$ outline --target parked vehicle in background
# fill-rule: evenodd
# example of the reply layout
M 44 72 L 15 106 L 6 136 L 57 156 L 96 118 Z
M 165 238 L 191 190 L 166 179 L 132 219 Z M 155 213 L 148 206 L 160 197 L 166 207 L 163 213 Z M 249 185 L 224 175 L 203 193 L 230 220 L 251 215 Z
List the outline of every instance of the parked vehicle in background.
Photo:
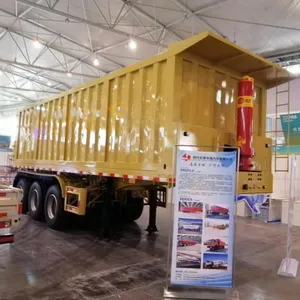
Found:
M 21 201 L 22 195 L 22 190 L 7 186 L 3 185 L 0 185 L 0 244 L 10 243 L 14 243 L 14 230 L 19 224 L 20 220 L 20 216 L 22 212 L 22 205 Z
M 228 228 L 229 226 L 229 224 L 224 224 L 220 225 L 214 225 L 213 228 L 215 229 L 224 230 Z
M 227 215 L 229 213 L 229 209 L 228 209 L 224 207 L 214 205 L 212 206 L 211 206 L 209 210 L 209 214 L 216 215 L 221 215 L 219 214 Z
M 182 228 L 187 231 L 196 232 L 200 231 L 201 228 L 200 225 L 183 225 Z
M 222 268 L 224 266 L 225 262 L 221 260 L 218 260 L 213 262 L 213 267 L 216 268 Z
M 177 241 L 177 245 L 178 247 L 193 246 L 197 244 L 195 241 L 187 240 L 179 240 Z
M 203 212 L 203 209 L 200 207 L 181 207 L 180 210 L 181 212 L 188 213 L 198 213 Z
M 214 264 L 214 262 L 212 261 L 207 261 L 204 263 L 204 267 L 207 268 L 213 268 Z
M 225 247 L 225 242 L 221 241 L 223 240 L 217 239 L 212 239 L 207 241 L 203 244 L 206 246 L 211 250 L 215 250 L 224 249 Z

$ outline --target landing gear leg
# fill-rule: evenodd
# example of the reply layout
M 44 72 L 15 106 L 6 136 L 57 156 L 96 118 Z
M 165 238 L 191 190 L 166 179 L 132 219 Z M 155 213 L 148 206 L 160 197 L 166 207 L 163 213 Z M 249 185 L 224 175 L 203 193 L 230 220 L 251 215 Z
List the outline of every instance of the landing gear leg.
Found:
M 102 216 L 101 221 L 102 219 L 102 235 L 103 237 L 107 237 L 111 236 L 112 231 L 111 224 L 111 220 L 113 215 L 113 211 L 112 202 L 114 195 L 114 190 L 113 181 L 109 179 L 108 178 L 105 189 L 105 194 L 103 203 Z
M 156 225 L 157 204 L 157 190 L 155 189 L 149 189 L 148 193 L 149 199 L 149 224 L 146 230 L 150 234 L 151 234 L 158 231 Z

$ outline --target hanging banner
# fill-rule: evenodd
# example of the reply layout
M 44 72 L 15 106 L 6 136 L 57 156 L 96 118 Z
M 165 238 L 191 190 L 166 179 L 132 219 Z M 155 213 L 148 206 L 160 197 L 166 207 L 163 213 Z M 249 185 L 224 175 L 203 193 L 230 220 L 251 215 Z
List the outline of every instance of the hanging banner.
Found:
M 282 130 L 283 131 L 286 142 L 287 143 L 288 143 L 287 138 L 288 140 L 288 132 L 290 133 L 289 136 L 289 145 L 300 145 L 300 113 L 296 113 L 294 114 L 284 114 L 280 115 L 281 124 Z
M 174 217 L 171 276 L 171 285 L 181 285 L 199 287 L 231 288 L 233 284 L 233 259 L 234 237 L 234 218 L 236 175 L 236 152 L 212 152 L 184 151 L 178 150 L 177 155 L 177 163 L 176 172 L 177 186 L 174 190 Z
M 246 203 L 253 213 L 258 214 L 260 214 L 260 207 L 268 200 L 268 196 L 270 195 L 264 194 L 240 194 L 236 197 L 236 201 L 242 201 L 246 202 Z

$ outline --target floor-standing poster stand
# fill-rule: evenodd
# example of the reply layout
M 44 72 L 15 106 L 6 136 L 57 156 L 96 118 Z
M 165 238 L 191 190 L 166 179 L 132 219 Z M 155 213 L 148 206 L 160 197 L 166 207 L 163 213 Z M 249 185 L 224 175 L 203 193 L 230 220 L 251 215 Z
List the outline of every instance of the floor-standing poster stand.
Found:
M 237 172 L 239 153 L 238 148 L 188 146 L 180 145 L 175 147 L 174 154 L 174 175 L 176 179 L 176 183 L 172 190 L 172 226 L 172 230 L 170 234 L 169 261 L 170 278 L 164 293 L 165 299 L 238 299 L 233 297 L 234 281 L 234 248 L 235 226 L 235 202 L 237 183 Z
M 288 225 L 287 242 L 286 257 L 282 261 L 278 273 L 279 275 L 289 277 L 296 277 L 299 263 L 296 259 L 292 258 L 292 238 L 293 220 L 293 216 L 295 196 L 296 166 L 296 158 L 293 154 L 290 158 L 290 169 L 289 184 L 290 182 L 289 189 L 288 212 Z

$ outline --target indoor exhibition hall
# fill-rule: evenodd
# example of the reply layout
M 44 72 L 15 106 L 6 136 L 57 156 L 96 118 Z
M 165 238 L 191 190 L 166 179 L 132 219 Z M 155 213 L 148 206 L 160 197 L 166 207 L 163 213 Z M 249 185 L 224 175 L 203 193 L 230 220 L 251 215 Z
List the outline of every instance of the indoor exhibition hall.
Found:
M 300 78 L 300 0 L 0 0 L 0 300 L 296 300 L 300 298 Z

